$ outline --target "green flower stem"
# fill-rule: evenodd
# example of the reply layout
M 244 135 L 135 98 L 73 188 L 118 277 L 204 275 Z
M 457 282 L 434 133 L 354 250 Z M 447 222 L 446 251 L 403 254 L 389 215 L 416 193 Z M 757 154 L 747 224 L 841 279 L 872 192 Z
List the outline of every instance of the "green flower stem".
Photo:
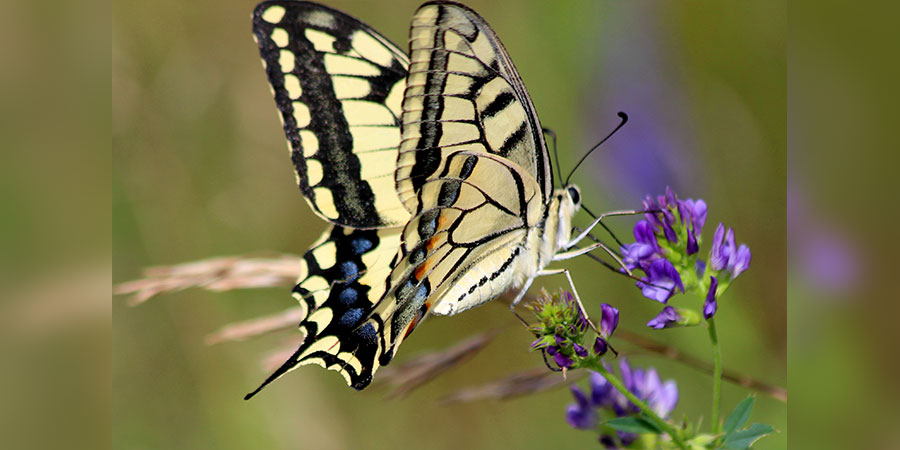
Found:
M 591 359 L 585 360 L 583 366 L 599 373 L 632 403 L 638 407 L 658 428 L 662 430 L 671 437 L 673 441 L 680 449 L 689 450 L 677 429 L 660 417 L 644 402 L 627 389 L 622 381 L 603 366 L 598 359 Z
M 714 365 L 713 382 L 712 428 L 712 433 L 717 434 L 721 432 L 720 412 L 721 384 L 723 368 L 722 366 L 721 351 L 717 335 L 714 317 L 708 318 L 708 328 L 710 340 L 713 350 Z

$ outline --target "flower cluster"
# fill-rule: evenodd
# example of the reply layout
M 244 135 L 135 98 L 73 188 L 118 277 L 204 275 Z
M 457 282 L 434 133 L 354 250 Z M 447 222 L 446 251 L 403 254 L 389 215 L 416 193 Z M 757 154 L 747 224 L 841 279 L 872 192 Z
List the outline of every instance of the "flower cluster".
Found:
M 637 416 L 640 412 L 637 406 L 628 401 L 625 396 L 614 388 L 600 373 L 590 372 L 590 394 L 586 393 L 574 384 L 570 387 L 576 402 L 567 406 L 566 419 L 570 426 L 578 429 L 601 430 L 599 441 L 607 448 L 617 448 L 630 445 L 639 436 L 632 433 L 612 430 L 601 426 L 601 414 L 605 420 L 616 417 Z M 631 367 L 623 356 L 619 361 L 619 369 L 622 380 L 628 390 L 641 400 L 648 404 L 652 410 L 662 418 L 668 418 L 678 401 L 678 388 L 673 380 L 662 381 L 654 368 L 644 369 Z
M 618 310 L 607 304 L 601 304 L 600 335 L 595 338 L 591 351 L 584 346 L 584 339 L 590 325 L 570 292 L 561 291 L 551 295 L 544 291 L 537 299 L 528 306 L 538 319 L 538 323 L 530 328 L 537 338 L 531 345 L 532 350 L 541 350 L 546 357 L 550 357 L 559 368 L 564 370 L 579 367 L 581 361 L 587 358 L 598 358 L 607 352 L 609 345 L 607 340 L 618 325 Z
M 707 204 L 701 199 L 680 199 L 668 187 L 665 194 L 656 197 L 648 196 L 643 200 L 645 218 L 637 222 L 633 230 L 635 242 L 621 246 L 623 261 L 628 270 L 639 270 L 645 274 L 637 284 L 645 297 L 667 304 L 670 298 L 676 291 L 691 292 L 707 296 L 702 315 L 709 320 L 717 310 L 716 298 L 728 287 L 729 283 L 749 267 L 751 256 L 749 248 L 743 244 L 736 246 L 733 230 L 720 223 L 716 230 L 707 260 L 700 259 L 701 233 L 707 218 Z M 679 326 L 699 324 L 699 314 L 685 308 L 675 308 L 667 305 L 658 316 L 649 322 L 648 326 L 658 329 Z

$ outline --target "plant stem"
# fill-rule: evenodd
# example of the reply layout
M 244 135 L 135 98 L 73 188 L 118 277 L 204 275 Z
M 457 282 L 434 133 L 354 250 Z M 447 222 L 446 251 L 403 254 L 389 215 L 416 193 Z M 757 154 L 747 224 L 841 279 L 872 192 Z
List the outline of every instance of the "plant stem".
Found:
M 708 328 L 710 340 L 713 350 L 714 367 L 713 378 L 713 394 L 712 417 L 712 433 L 717 434 L 721 432 L 720 413 L 721 388 L 722 372 L 723 372 L 720 346 L 718 340 L 714 317 L 708 318 Z
M 648 417 L 656 426 L 670 436 L 673 442 L 681 449 L 687 450 L 688 448 L 682 439 L 680 434 L 676 428 L 657 415 L 645 402 L 641 400 L 625 387 L 624 383 L 620 379 L 610 372 L 597 360 L 591 360 L 589 369 L 593 370 L 599 373 L 632 403 L 640 409 L 642 413 Z

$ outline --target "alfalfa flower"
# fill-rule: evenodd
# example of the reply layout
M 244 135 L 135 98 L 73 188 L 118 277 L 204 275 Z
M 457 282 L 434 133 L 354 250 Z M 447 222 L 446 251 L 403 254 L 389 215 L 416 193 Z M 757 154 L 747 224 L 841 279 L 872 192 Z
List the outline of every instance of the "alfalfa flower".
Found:
M 602 375 L 592 371 L 590 375 L 590 392 L 586 393 L 574 384 L 571 389 L 575 402 L 567 406 L 565 417 L 570 426 L 577 429 L 594 430 L 600 431 L 599 441 L 608 448 L 618 448 L 630 445 L 638 438 L 636 434 L 613 430 L 602 424 L 607 420 L 619 417 L 639 417 L 641 412 L 637 406 L 633 404 Z M 663 419 L 668 418 L 678 402 L 678 388 L 673 380 L 662 381 L 654 368 L 643 369 L 632 367 L 624 357 L 619 360 L 619 371 L 622 381 L 627 389 Z
M 636 223 L 633 232 L 636 242 L 623 245 L 621 249 L 623 263 L 628 270 L 642 271 L 643 275 L 637 285 L 645 297 L 666 304 L 676 292 L 691 293 L 706 297 L 702 313 L 707 319 L 713 316 L 717 308 L 716 298 L 726 290 L 730 282 L 749 268 L 751 256 L 749 247 L 745 244 L 737 245 L 734 238 L 734 231 L 719 223 L 712 240 L 712 245 L 706 260 L 700 258 L 703 228 L 707 219 L 708 207 L 703 199 L 681 199 L 668 187 L 665 194 L 654 197 L 647 195 L 643 201 L 644 218 Z M 679 325 L 693 325 L 699 314 L 685 308 L 664 308 L 660 315 L 648 322 L 648 326 L 658 329 Z

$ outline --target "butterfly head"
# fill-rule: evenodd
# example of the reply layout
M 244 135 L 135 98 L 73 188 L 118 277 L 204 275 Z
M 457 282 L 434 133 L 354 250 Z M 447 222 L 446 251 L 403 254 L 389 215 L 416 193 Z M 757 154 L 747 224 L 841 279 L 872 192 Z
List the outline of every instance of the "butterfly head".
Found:
M 581 204 L 581 195 L 580 190 L 575 184 L 571 184 L 566 187 L 566 193 L 573 206 L 576 211 L 580 208 Z

